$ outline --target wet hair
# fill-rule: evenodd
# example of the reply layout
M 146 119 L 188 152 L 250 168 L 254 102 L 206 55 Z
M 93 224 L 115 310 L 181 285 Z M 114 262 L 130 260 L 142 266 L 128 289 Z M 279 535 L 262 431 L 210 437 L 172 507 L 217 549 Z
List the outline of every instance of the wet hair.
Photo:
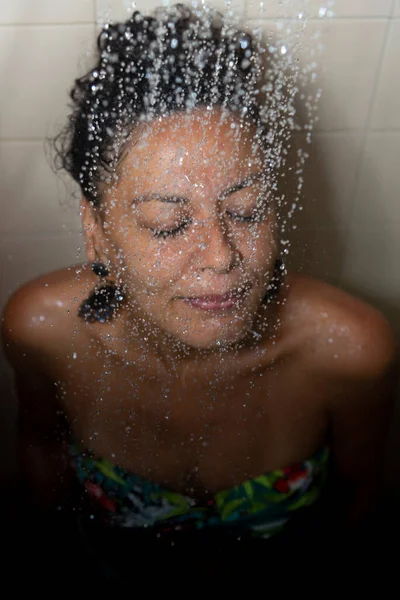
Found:
M 96 206 L 100 203 L 102 186 L 112 184 L 116 168 L 134 127 L 157 117 L 201 107 L 220 107 L 256 124 L 259 132 L 266 132 L 262 122 L 262 112 L 259 100 L 260 89 L 261 55 L 257 40 L 249 33 L 226 23 L 217 11 L 193 11 L 183 4 L 178 4 L 167 9 L 157 9 L 152 16 L 145 16 L 136 10 L 125 23 L 106 24 L 98 37 L 98 63 L 84 76 L 76 80 L 71 92 L 72 110 L 66 127 L 55 139 L 57 166 L 65 169 L 79 185 L 84 196 Z

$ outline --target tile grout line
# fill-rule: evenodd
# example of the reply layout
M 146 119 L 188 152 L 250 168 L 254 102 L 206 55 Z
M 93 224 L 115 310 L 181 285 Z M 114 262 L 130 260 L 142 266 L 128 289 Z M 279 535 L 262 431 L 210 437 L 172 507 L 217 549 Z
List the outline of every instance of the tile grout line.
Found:
M 322 24 L 329 24 L 336 21 L 340 22 L 343 21 L 384 21 L 392 19 L 400 19 L 400 17 L 393 17 L 391 13 L 387 15 L 383 15 L 365 16 L 359 15 L 336 17 L 323 18 L 313 17 L 307 18 L 305 22 L 318 22 Z M 259 22 L 274 22 L 272 23 L 280 22 L 291 23 L 300 21 L 296 18 L 280 17 L 279 16 L 273 17 L 248 16 L 245 12 L 244 19 L 248 21 Z
M 370 131 L 375 131 L 371 126 L 373 115 L 373 113 L 377 98 L 378 90 L 382 72 L 382 69 L 387 52 L 388 47 L 391 28 L 392 25 L 391 20 L 389 20 L 386 27 L 385 37 L 378 63 L 377 69 L 374 80 L 373 89 L 367 114 L 366 122 L 364 132 L 365 141 Z M 365 146 L 363 146 L 363 154 L 364 156 Z M 380 131 L 377 128 L 376 131 Z M 358 186 L 358 181 L 356 183 Z
M 42 27 L 46 28 L 47 27 L 81 26 L 88 25 L 92 25 L 94 21 L 90 20 L 85 21 L 59 22 L 49 22 L 43 23 L 31 22 L 21 23 L 23 22 L 5 23 L 0 23 L 0 30 L 2 29 L 26 27 L 37 28 Z
M 0 23 L 0 29 L 25 27 L 39 28 L 37 27 L 74 26 L 89 25 L 93 24 L 93 20 L 89 20 L 85 21 L 56 22 L 20 22 Z M 329 23 L 337 21 L 367 21 L 376 20 L 380 21 L 393 20 L 400 20 L 400 17 L 388 15 L 378 16 L 353 16 L 333 17 L 328 19 L 314 18 L 310 18 L 306 21 L 311 22 Z M 240 18 L 247 21 L 268 22 L 276 23 L 277 21 L 296 22 L 299 20 L 293 18 L 269 17 L 263 18 L 258 17 L 245 14 Z M 95 14 L 95 24 L 97 24 L 97 14 Z
M 57 240 L 67 240 L 73 237 L 76 238 L 84 244 L 84 239 L 82 229 L 74 229 L 72 228 L 67 231 L 59 231 L 55 230 L 51 231 L 42 231 L 28 232 L 23 234 L 3 231 L 1 234 L 0 246 L 7 246 L 10 242 L 23 245 L 26 242 L 37 242 Z
M 97 17 L 97 0 L 92 0 L 93 16 L 93 27 L 94 41 L 94 45 L 96 49 L 97 33 L 96 21 Z
M 372 117 L 378 90 L 378 85 L 380 80 L 382 68 L 387 51 L 390 31 L 392 24 L 392 19 L 389 18 L 386 27 L 385 36 L 377 66 L 366 120 L 362 135 L 362 141 L 361 148 L 355 172 L 353 187 L 350 197 L 351 197 L 350 217 L 348 220 L 344 229 L 346 236 L 344 252 L 344 256 L 348 256 L 346 252 L 349 246 L 349 234 L 350 226 L 353 221 L 354 213 L 355 209 L 354 206 L 355 199 L 361 178 L 362 167 L 366 153 L 366 147 L 369 133 L 372 131 L 371 127 Z M 343 282 L 343 274 L 340 278 L 341 285 Z
M 18 138 L 4 138 L 0 137 L 0 143 L 42 143 L 44 144 L 48 138 L 50 134 L 47 136 L 40 137 Z

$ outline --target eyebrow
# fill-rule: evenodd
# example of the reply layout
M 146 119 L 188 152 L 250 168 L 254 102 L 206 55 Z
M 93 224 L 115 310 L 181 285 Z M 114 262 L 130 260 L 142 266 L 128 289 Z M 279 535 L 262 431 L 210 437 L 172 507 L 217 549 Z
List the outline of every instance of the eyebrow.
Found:
M 133 198 L 131 204 L 146 202 L 153 200 L 157 200 L 165 203 L 184 204 L 190 202 L 187 198 L 174 195 L 167 195 L 165 196 L 156 192 L 155 193 L 140 195 Z M 223 199 L 236 192 L 246 187 L 250 186 L 261 179 L 264 174 L 263 172 L 258 172 L 260 173 L 253 174 L 226 189 L 220 194 L 219 199 Z
M 244 179 L 232 186 L 225 190 L 218 198 L 222 199 L 237 191 L 250 186 L 254 183 L 258 181 L 262 178 L 264 174 L 263 172 L 258 172 L 260 173 L 253 174 Z
M 132 200 L 131 204 L 138 203 L 147 202 L 152 200 L 156 200 L 167 203 L 187 203 L 188 199 L 183 197 L 175 196 L 177 195 L 171 196 L 164 196 L 159 193 L 153 193 L 149 194 L 146 194 L 134 197 Z

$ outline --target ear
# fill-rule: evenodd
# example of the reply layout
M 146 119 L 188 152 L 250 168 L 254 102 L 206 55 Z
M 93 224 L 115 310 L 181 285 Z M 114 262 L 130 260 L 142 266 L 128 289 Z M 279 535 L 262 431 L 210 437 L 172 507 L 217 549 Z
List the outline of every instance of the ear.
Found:
M 87 258 L 91 262 L 97 261 L 100 254 L 101 242 L 101 226 L 100 221 L 96 212 L 96 209 L 91 202 L 82 196 L 80 206 L 80 213 L 82 222 L 82 226 L 85 239 L 86 252 Z

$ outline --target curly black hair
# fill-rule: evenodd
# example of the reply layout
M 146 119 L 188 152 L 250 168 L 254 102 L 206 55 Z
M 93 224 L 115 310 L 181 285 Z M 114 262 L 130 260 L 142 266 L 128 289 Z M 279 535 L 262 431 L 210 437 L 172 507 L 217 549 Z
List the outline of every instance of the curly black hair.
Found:
M 55 140 L 59 168 L 64 168 L 80 186 L 83 195 L 96 206 L 101 202 L 100 186 L 111 182 L 125 143 L 135 126 L 158 116 L 205 106 L 218 106 L 252 121 L 267 135 L 263 121 L 263 108 L 259 101 L 260 92 L 271 86 L 270 82 L 262 87 L 262 66 L 260 45 L 253 35 L 226 23 L 219 12 L 193 11 L 183 4 L 178 4 L 166 9 L 157 9 L 152 16 L 145 16 L 136 10 L 125 23 L 106 24 L 98 37 L 98 62 L 88 73 L 76 81 L 70 95 L 73 102 L 68 124 Z

